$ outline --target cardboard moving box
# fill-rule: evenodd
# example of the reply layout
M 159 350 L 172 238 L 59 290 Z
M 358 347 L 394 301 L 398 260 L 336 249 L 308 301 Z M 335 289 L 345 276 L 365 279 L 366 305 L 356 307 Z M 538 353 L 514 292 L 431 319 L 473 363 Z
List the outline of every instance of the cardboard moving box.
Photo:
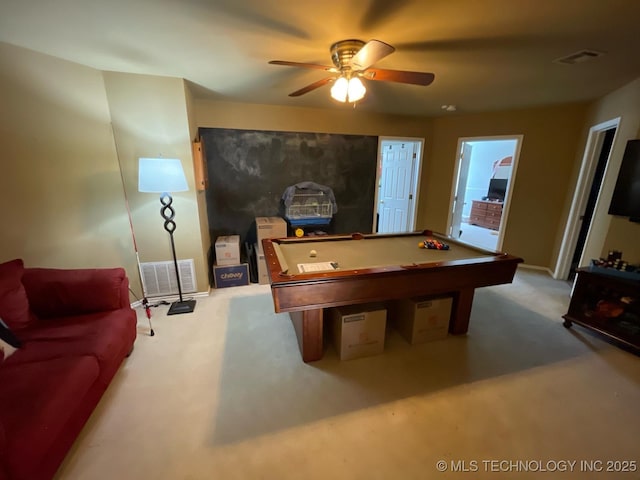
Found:
M 261 247 L 262 240 L 268 238 L 282 238 L 287 237 L 287 223 L 282 217 L 256 217 L 257 242 Z
M 390 322 L 411 345 L 446 338 L 448 334 L 452 307 L 452 297 L 425 297 L 399 300 L 394 302 L 390 306 Z
M 214 264 L 213 269 L 214 284 L 215 288 L 223 288 L 235 286 L 249 285 L 249 267 L 247 263 L 236 265 L 220 265 Z
M 333 338 L 335 347 L 341 360 L 347 360 L 380 354 L 384 349 L 387 310 L 382 306 L 375 304 L 367 304 L 363 305 L 355 305 L 332 308 L 329 310 L 332 318 Z
M 235 265 L 240 264 L 240 235 L 231 235 L 227 236 L 218 236 L 215 243 L 215 249 L 216 263 L 221 266 L 226 265 Z
M 270 284 L 268 273 L 266 261 L 261 242 L 255 245 L 256 259 L 258 274 L 258 284 Z

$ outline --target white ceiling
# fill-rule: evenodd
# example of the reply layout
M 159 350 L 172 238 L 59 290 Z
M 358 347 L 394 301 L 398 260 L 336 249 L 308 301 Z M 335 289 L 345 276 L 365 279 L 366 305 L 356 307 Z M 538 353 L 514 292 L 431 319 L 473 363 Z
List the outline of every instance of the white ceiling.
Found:
M 397 47 L 395 52 L 374 65 L 380 68 L 434 72 L 436 81 L 426 87 L 384 82 L 367 81 L 368 95 L 356 106 L 361 110 L 414 115 L 452 115 L 441 110 L 442 104 L 455 104 L 458 112 L 476 112 L 580 101 L 597 98 L 640 76 L 640 0 L 246 0 L 0 0 L 0 40 L 102 70 L 180 77 L 189 81 L 197 97 L 242 102 L 326 108 L 353 108 L 330 99 L 328 85 L 295 99 L 288 94 L 327 75 L 323 71 L 268 65 L 272 59 L 331 65 L 329 45 L 346 38 L 378 39 Z M 601 57 L 576 65 L 556 64 L 553 60 L 586 48 L 606 53 Z

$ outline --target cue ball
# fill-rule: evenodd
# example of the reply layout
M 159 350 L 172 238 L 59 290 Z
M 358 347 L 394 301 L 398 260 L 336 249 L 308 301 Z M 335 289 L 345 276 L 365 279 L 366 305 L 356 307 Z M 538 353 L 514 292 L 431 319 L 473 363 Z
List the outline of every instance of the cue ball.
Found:
M 310 250 L 310 257 L 316 257 L 317 253 L 316 250 Z

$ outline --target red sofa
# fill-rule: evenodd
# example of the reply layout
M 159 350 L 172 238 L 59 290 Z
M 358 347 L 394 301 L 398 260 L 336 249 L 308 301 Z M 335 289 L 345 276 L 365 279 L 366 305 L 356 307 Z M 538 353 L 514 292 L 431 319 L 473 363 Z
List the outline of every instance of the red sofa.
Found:
M 51 479 L 124 360 L 131 353 L 136 336 L 137 317 L 129 302 L 128 279 L 123 268 L 68 270 L 24 267 L 21 259 L 0 264 L 0 317 L 22 345 L 5 358 L 0 349 L 0 480 L 28 480 Z

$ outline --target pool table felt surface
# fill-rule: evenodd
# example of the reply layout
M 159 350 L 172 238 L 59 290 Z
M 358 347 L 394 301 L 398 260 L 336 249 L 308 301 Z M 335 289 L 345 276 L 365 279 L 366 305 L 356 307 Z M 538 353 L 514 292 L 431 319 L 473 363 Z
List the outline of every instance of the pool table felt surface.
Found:
M 348 239 L 344 240 L 337 239 L 301 241 L 284 240 L 273 245 L 283 272 L 288 271 L 289 274 L 299 274 L 298 264 L 328 262 L 337 262 L 340 270 L 357 270 L 430 263 L 447 262 L 477 258 L 492 258 L 498 254 L 478 249 L 434 235 L 406 235 L 366 237 L 359 240 Z M 418 243 L 428 238 L 432 238 L 450 245 L 450 250 L 440 250 L 420 248 Z M 311 249 L 316 251 L 316 257 L 309 256 Z

